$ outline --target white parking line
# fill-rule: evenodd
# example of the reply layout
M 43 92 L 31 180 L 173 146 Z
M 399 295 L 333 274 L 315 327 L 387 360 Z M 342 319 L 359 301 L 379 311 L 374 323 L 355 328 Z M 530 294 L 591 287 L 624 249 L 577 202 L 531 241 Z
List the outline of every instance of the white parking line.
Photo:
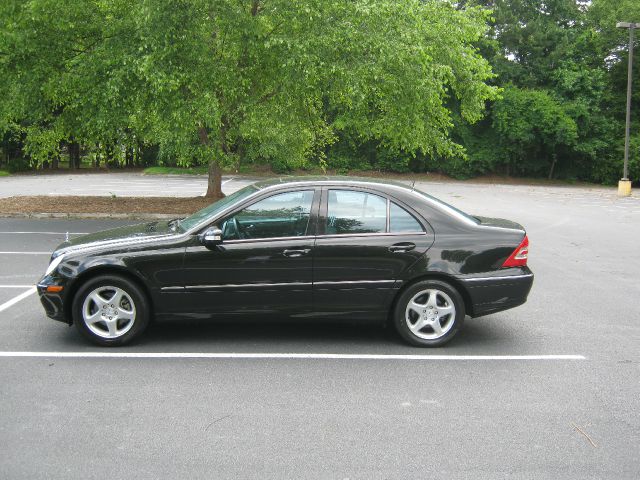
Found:
M 51 252 L 47 252 L 27 251 L 29 252 L 21 251 L 0 251 L 0 255 L 51 255 Z
M 58 235 L 66 235 L 67 233 L 70 235 L 84 235 L 90 233 L 88 232 L 51 232 L 29 231 L 0 231 L 0 234 L 35 234 Z
M 0 357 L 28 357 L 67 358 L 121 358 L 178 359 L 293 359 L 348 360 L 388 360 L 433 361 L 440 360 L 469 361 L 540 360 L 587 360 L 583 355 L 433 355 L 369 354 L 335 354 L 313 353 L 214 353 L 198 352 L 192 353 L 168 352 L 56 352 L 0 351 Z
M 21 288 L 21 289 L 34 287 L 34 285 L 0 285 L 0 288 Z
M 10 300 L 0 305 L 0 312 L 4 311 L 5 310 L 36 292 L 36 287 L 31 287 L 30 289 L 17 296 Z

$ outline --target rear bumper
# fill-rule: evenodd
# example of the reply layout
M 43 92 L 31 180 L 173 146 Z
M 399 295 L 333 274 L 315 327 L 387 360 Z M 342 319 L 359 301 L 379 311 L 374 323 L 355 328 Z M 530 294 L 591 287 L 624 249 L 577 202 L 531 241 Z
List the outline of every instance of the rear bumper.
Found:
M 522 268 L 511 269 L 507 272 L 496 272 L 491 276 L 464 277 L 458 279 L 464 286 L 469 295 L 471 303 L 471 311 L 467 313 L 473 317 L 477 317 L 509 309 L 524 304 L 533 285 L 534 276 L 527 266 Z

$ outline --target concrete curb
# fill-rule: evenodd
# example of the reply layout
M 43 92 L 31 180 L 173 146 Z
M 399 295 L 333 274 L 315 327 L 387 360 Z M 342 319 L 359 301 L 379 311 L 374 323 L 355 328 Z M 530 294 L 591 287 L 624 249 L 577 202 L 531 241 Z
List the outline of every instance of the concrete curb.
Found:
M 42 219 L 52 218 L 77 219 L 114 219 L 137 220 L 147 220 L 170 219 L 189 216 L 189 213 L 181 214 L 165 214 L 143 213 L 18 213 L 0 213 L 0 218 L 19 218 Z

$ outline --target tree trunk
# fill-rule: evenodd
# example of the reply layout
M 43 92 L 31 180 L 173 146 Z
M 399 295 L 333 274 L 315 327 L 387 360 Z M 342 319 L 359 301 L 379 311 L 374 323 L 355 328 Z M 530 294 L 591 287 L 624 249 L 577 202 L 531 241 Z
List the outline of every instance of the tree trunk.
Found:
M 208 174 L 208 182 L 207 191 L 204 197 L 216 200 L 224 197 L 222 190 L 222 170 L 217 160 L 213 159 L 209 161 Z M 198 127 L 198 134 L 202 145 L 209 146 L 210 144 L 209 136 L 205 127 Z
M 73 141 L 68 145 L 69 153 L 69 169 L 80 169 L 80 146 L 77 142 Z
M 130 168 L 134 166 L 134 150 L 132 146 L 128 146 L 127 145 L 125 154 L 126 162 L 126 166 Z
M 556 154 L 553 154 L 552 159 L 552 161 L 548 176 L 548 178 L 550 181 L 553 177 L 554 169 L 557 161 L 557 157 Z
M 52 169 L 57 170 L 59 166 L 59 157 L 57 154 L 53 156 L 51 166 Z
M 114 145 L 111 143 L 107 143 L 105 147 L 105 159 L 104 163 L 106 168 L 109 169 L 117 167 L 117 163 L 115 159 Z
M 77 171 L 80 167 L 80 144 L 77 142 L 73 142 L 73 168 Z
M 224 197 L 221 187 L 222 170 L 219 165 L 215 160 L 211 160 L 209 164 L 208 173 L 208 186 L 205 198 L 212 198 L 216 200 Z
M 74 154 L 74 142 L 72 141 L 68 143 L 67 151 L 68 149 L 68 166 L 69 170 L 75 169 Z

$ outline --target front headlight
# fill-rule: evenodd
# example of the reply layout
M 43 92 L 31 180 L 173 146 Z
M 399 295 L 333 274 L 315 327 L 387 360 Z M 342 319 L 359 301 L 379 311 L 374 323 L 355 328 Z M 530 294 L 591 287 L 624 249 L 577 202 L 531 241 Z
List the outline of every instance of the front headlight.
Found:
M 64 256 L 65 255 L 60 255 L 54 259 L 49 265 L 46 270 L 45 275 L 49 275 L 55 271 L 55 270 L 61 262 Z

